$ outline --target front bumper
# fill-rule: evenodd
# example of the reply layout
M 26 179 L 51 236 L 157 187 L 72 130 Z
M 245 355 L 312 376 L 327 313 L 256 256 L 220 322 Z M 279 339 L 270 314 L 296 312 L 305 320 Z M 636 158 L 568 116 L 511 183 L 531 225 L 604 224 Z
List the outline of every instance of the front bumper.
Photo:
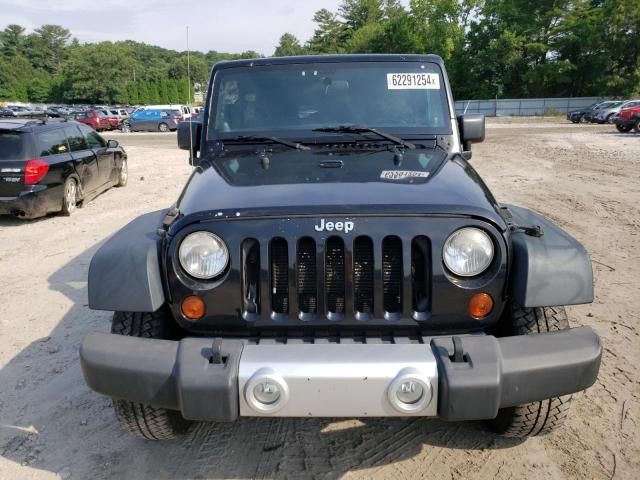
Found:
M 206 421 L 232 421 L 241 416 L 312 416 L 333 417 L 396 416 L 437 416 L 446 420 L 470 420 L 495 418 L 499 409 L 585 390 L 595 382 L 599 370 L 602 346 L 598 337 L 588 326 L 553 333 L 501 338 L 483 335 L 448 336 L 425 339 L 425 343 L 361 343 L 321 343 L 251 344 L 242 340 L 191 338 L 176 341 L 136 338 L 96 332 L 87 336 L 80 349 L 81 365 L 86 383 L 95 391 L 113 397 L 181 411 L 186 419 Z M 263 404 L 256 400 L 256 387 L 277 387 L 278 400 Z M 419 388 L 423 395 L 407 404 L 398 400 L 397 391 L 408 388 Z

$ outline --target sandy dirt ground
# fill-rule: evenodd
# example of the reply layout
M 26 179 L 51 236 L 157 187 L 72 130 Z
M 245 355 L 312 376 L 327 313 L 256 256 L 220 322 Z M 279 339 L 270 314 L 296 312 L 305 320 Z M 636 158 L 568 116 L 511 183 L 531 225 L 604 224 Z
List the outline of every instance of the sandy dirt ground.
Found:
M 184 154 L 175 148 L 175 135 L 138 134 L 116 136 L 129 152 L 130 182 L 125 188 L 110 190 L 67 218 L 56 216 L 29 222 L 0 218 L 0 479 L 133 478 L 137 479 L 252 478 L 529 479 L 640 479 L 640 328 L 637 310 L 640 279 L 640 134 L 617 134 L 611 126 L 570 125 L 562 121 L 490 121 L 486 143 L 475 146 L 473 163 L 500 201 L 515 203 L 532 208 L 548 216 L 583 242 L 592 254 L 596 285 L 595 303 L 568 309 L 573 325 L 592 325 L 603 338 L 605 349 L 599 381 L 587 393 L 577 394 L 567 426 L 553 435 L 522 441 L 498 438 L 485 431 L 480 423 L 449 424 L 435 419 L 332 420 L 328 419 L 244 419 L 234 424 L 197 426 L 185 439 L 164 443 L 148 443 L 123 433 L 115 421 L 109 400 L 90 391 L 83 382 L 78 361 L 78 345 L 88 332 L 109 330 L 110 314 L 87 309 L 87 269 L 92 254 L 108 236 L 139 214 L 171 205 L 191 171 Z

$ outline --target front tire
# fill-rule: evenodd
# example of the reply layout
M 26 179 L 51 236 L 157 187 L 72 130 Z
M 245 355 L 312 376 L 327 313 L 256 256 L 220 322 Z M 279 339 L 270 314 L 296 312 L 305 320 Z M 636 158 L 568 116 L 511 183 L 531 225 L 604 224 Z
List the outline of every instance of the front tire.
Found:
M 126 400 L 112 399 L 115 414 L 118 421 L 123 429 L 139 437 L 149 440 L 164 440 L 176 438 L 187 432 L 192 422 L 185 420 L 178 411 L 171 410 Z M 115 312 L 112 321 L 111 333 L 115 334 L 146 338 L 168 338 L 168 319 L 164 308 L 152 313 L 143 312 Z
M 500 409 L 497 417 L 489 422 L 490 429 L 506 437 L 528 437 L 547 434 L 563 424 L 570 407 L 571 395 L 567 395 L 507 408 Z M 568 329 L 569 324 L 564 307 L 525 308 L 517 306 L 511 306 L 511 322 L 507 330 L 509 335 L 524 335 L 550 332 Z
M 636 133 L 640 133 L 640 118 L 635 121 L 633 128 L 634 129 Z
M 616 129 L 620 132 L 622 133 L 626 133 L 630 131 L 633 127 L 634 126 L 630 126 L 616 125 Z
M 169 131 L 169 126 L 165 123 L 160 123 L 158 127 L 159 131 L 164 133 Z

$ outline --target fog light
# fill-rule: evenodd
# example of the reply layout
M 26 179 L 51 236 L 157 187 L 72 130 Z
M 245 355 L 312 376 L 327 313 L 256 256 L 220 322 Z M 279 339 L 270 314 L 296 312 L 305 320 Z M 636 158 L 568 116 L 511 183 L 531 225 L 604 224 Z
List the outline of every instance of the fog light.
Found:
M 287 384 L 280 374 L 270 368 L 261 368 L 255 372 L 244 386 L 244 396 L 247 403 L 252 409 L 261 414 L 270 414 L 278 411 L 287 403 L 289 396 L 289 392 Z
M 400 371 L 388 387 L 387 396 L 390 404 L 399 412 L 408 414 L 417 413 L 423 410 L 430 404 L 432 396 L 432 391 L 429 379 L 416 369 L 408 366 Z

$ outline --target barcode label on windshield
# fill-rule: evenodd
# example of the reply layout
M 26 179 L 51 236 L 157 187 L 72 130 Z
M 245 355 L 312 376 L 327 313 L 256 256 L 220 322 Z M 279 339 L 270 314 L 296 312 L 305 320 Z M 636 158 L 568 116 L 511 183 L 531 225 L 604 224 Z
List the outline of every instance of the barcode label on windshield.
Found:
M 387 79 L 388 89 L 391 90 L 414 89 L 440 89 L 440 79 L 438 74 L 432 73 L 387 73 Z

